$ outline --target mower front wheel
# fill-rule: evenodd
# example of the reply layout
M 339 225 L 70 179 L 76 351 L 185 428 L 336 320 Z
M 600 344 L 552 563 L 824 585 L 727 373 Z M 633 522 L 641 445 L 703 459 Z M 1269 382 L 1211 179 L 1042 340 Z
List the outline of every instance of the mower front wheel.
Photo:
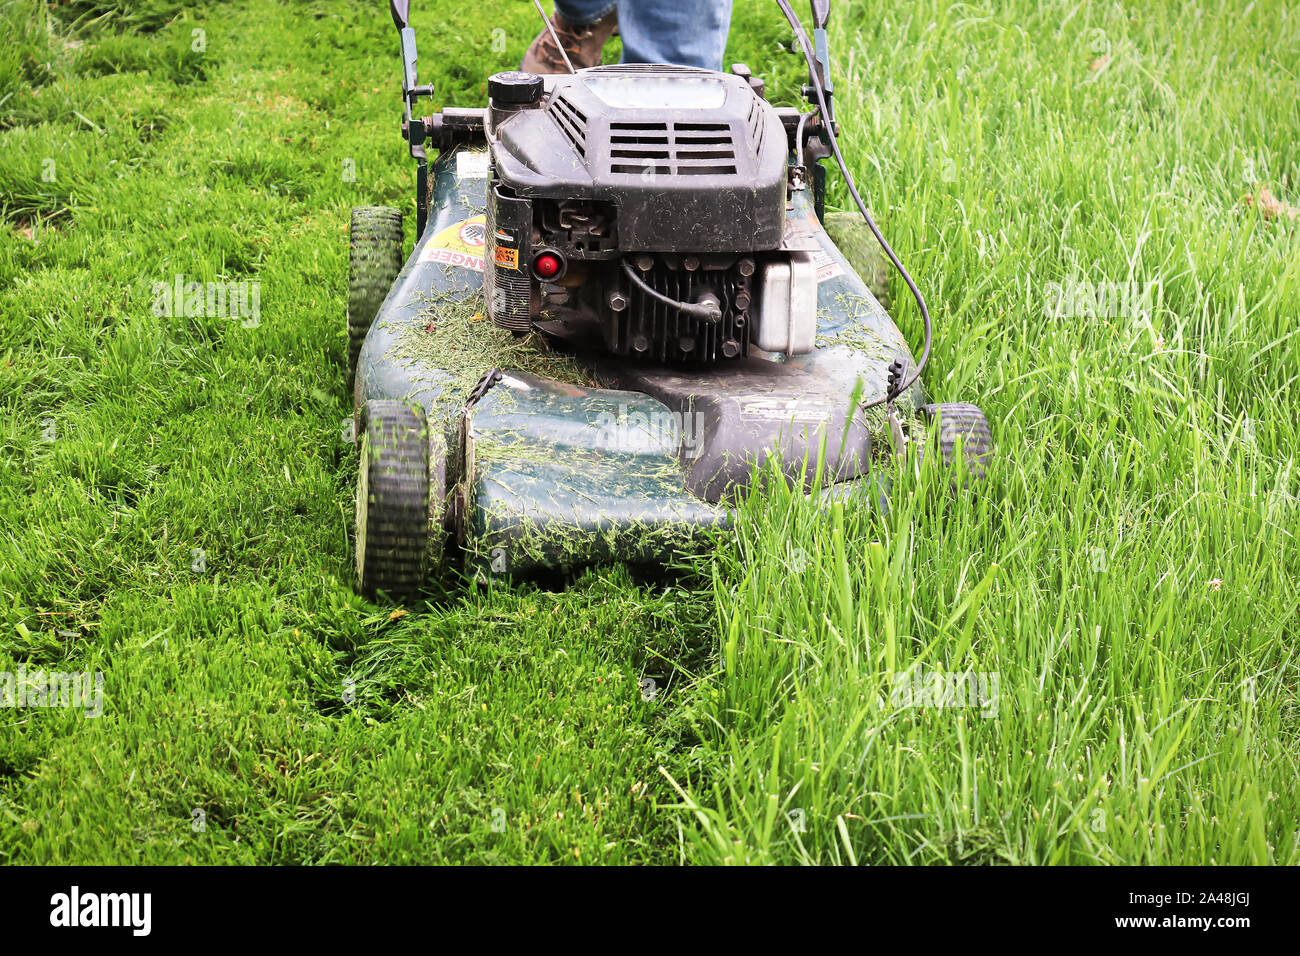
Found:
M 346 320 L 348 337 L 349 378 L 355 374 L 361 347 L 382 303 L 400 272 L 403 262 L 403 216 L 399 210 L 389 207 L 353 207 L 350 220 L 349 279 Z
M 920 410 L 930 424 L 944 467 L 953 466 L 959 444 L 967 473 L 976 478 L 983 478 L 987 464 L 993 453 L 990 428 L 985 416 L 977 405 L 966 403 L 936 403 L 921 405 Z
M 356 570 L 360 590 L 371 598 L 382 592 L 395 601 L 413 599 L 418 593 L 429 571 L 430 533 L 439 533 L 441 522 L 431 529 L 431 461 L 428 423 L 421 408 L 396 401 L 371 400 L 363 407 L 360 458 L 356 503 Z

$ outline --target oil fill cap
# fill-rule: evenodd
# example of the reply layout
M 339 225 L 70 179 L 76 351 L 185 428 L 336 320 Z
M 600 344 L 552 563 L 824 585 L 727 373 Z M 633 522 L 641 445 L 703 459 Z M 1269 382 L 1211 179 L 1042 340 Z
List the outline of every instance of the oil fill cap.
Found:
M 494 74 L 488 80 L 488 90 L 490 99 L 494 104 L 509 105 L 531 104 L 539 100 L 543 94 L 543 82 L 540 76 L 531 72 L 517 71 L 506 71 Z

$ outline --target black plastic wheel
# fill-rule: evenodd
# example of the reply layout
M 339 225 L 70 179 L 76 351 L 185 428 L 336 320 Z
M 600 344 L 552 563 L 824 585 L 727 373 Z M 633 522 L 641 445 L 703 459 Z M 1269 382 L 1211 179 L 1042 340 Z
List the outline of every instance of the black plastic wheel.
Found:
M 366 403 L 362 413 L 362 436 L 356 504 L 356 568 L 360 590 L 369 597 L 381 592 L 398 601 L 414 597 L 424 582 L 428 565 L 430 518 L 429 442 L 425 416 L 421 410 L 396 401 L 374 400 Z
M 975 405 L 967 403 L 936 403 L 921 406 L 920 410 L 931 424 L 945 467 L 953 464 L 957 445 L 960 439 L 963 457 L 969 474 L 979 478 L 984 476 L 987 463 L 993 453 L 990 427 L 982 411 Z
M 347 315 L 349 378 L 354 374 L 362 345 L 379 308 L 400 272 L 403 262 L 402 248 L 403 238 L 402 213 L 395 208 L 371 206 L 353 208 L 351 212 Z
M 827 213 L 824 220 L 824 227 L 837 247 L 853 267 L 874 296 L 888 312 L 891 306 L 889 283 L 894 267 L 858 211 L 833 211 Z

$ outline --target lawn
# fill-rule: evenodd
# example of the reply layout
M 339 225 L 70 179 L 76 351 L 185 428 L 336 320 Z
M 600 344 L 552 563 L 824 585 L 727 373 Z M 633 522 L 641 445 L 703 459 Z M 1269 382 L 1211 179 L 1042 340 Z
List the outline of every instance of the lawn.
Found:
M 0 708 L 0 863 L 1295 863 L 1300 860 L 1300 709 L 1297 704 L 1300 363 L 1300 14 L 1283 2 L 1138 3 L 839 3 L 831 26 L 842 141 L 864 195 L 929 299 L 937 336 L 926 380 L 935 401 L 977 401 L 991 418 L 998 454 L 983 485 L 958 492 L 934 469 L 898 464 L 888 513 L 854 502 L 826 510 L 775 484 L 742 505 L 733 536 L 665 581 L 598 567 L 559 589 L 443 582 L 407 611 L 353 594 L 351 516 L 357 452 L 344 440 L 346 228 L 351 205 L 413 206 L 413 168 L 400 137 L 397 38 L 382 2 L 0 2 L 0 673 L 103 672 L 103 709 Z M 516 65 L 539 23 L 530 3 L 415 2 L 421 72 L 442 105 L 482 106 L 488 73 Z M 746 61 L 780 104 L 795 104 L 802 71 L 775 3 L 737 0 L 728 59 Z M 157 290 L 175 279 L 259 283 L 259 321 L 160 311 Z M 920 318 L 895 280 L 896 321 L 918 343 Z M 980 693 L 934 698 L 925 680 Z M 848 205 L 835 173 L 830 205 Z

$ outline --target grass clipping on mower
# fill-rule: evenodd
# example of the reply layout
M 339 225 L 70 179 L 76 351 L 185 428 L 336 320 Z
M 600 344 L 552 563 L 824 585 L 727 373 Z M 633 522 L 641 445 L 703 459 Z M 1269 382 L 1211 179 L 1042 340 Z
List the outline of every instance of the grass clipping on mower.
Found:
M 536 333 L 520 336 L 499 327 L 488 316 L 484 297 L 481 291 L 461 299 L 452 295 L 428 296 L 420 315 L 426 322 L 410 326 L 399 337 L 389 356 L 397 361 L 440 369 L 452 380 L 441 394 L 440 402 L 462 404 L 483 375 L 492 368 L 520 371 L 583 387 L 599 387 L 589 368 L 572 355 L 555 351 L 545 337 Z

